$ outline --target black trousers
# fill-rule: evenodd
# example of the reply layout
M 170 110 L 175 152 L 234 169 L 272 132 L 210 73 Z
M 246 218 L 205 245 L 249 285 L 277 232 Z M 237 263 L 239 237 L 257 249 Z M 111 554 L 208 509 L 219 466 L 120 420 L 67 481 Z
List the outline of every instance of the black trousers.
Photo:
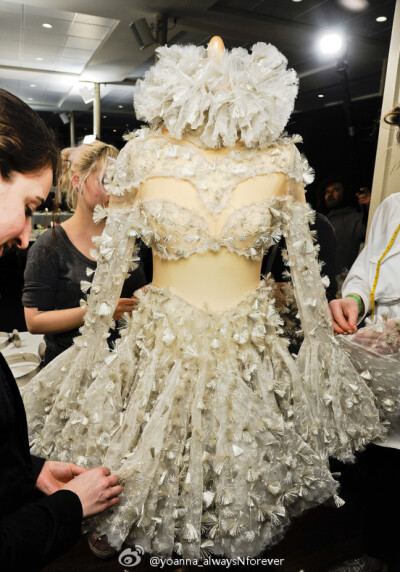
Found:
M 364 504 L 365 516 L 363 541 L 365 553 L 376 558 L 389 561 L 400 554 L 400 450 L 392 448 L 373 445 L 369 445 L 360 456 L 360 460 L 364 475 Z

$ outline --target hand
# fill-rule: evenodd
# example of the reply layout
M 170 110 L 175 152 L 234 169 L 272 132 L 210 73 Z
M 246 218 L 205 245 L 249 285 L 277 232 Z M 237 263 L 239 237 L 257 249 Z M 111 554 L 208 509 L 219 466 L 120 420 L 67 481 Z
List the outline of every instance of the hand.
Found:
M 336 300 L 332 300 L 329 304 L 329 306 L 331 313 L 334 330 L 336 333 L 343 334 L 351 334 L 355 332 L 357 328 L 356 326 L 359 313 L 359 307 L 356 299 L 347 297 Z
M 371 326 L 363 328 L 357 332 L 354 338 L 355 342 L 374 351 L 379 354 L 386 355 L 392 355 L 399 352 L 400 348 L 400 320 L 391 319 L 383 322 L 379 329 L 375 330 Z
M 357 199 L 358 197 L 358 202 L 360 205 L 364 205 L 368 206 L 370 204 L 371 198 L 371 192 L 368 188 L 364 187 L 362 187 L 358 193 L 356 193 Z
M 65 463 L 54 461 L 46 461 L 44 464 L 36 482 L 36 487 L 45 494 L 49 495 L 61 489 L 64 485 L 72 480 L 77 476 L 87 471 L 88 470 L 71 463 Z
M 118 503 L 120 494 L 122 493 L 122 488 L 119 484 L 119 477 L 111 472 L 107 467 L 97 467 L 86 471 L 62 487 L 65 490 L 69 490 L 77 494 L 81 502 L 84 518 L 97 514 Z
M 113 315 L 113 319 L 117 321 L 122 319 L 125 312 L 131 315 L 133 310 L 137 309 L 138 300 L 134 295 L 130 298 L 120 298 L 116 307 Z

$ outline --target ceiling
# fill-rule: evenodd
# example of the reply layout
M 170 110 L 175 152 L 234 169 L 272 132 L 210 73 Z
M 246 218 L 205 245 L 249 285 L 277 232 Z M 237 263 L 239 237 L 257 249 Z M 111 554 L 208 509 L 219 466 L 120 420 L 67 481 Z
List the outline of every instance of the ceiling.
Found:
M 392 22 L 396 0 L 139 0 L 28 0 L 25 4 L 12 0 L 0 0 L 0 86 L 16 94 L 36 109 L 57 113 L 90 110 L 92 103 L 85 104 L 78 89 L 83 86 L 91 88 L 91 82 L 101 83 L 101 111 L 108 114 L 132 113 L 133 84 L 154 61 L 154 45 L 140 50 L 128 24 L 142 17 L 152 26 L 158 13 L 168 16 L 167 43 L 185 43 L 206 44 L 213 35 L 221 35 L 227 47 L 242 46 L 248 48 L 255 42 L 263 41 L 275 44 L 287 57 L 300 76 L 300 91 L 296 106 L 298 112 L 334 105 L 342 99 L 342 84 L 336 69 L 336 60 L 317 53 L 317 40 L 328 29 L 342 29 L 348 36 L 348 72 L 350 91 L 353 100 L 377 96 L 380 92 L 390 40 Z M 388 19 L 384 22 L 375 21 L 380 15 Z M 344 8 L 342 3 L 352 4 L 353 9 Z

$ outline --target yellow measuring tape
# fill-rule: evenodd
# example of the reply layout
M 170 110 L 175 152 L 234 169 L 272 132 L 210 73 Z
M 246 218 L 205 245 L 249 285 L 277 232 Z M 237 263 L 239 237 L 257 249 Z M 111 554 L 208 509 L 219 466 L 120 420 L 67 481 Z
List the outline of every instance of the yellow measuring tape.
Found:
M 379 259 L 377 263 L 376 271 L 374 280 L 370 295 L 371 309 L 371 314 L 374 315 L 375 313 L 375 301 L 374 296 L 378 282 L 380 267 L 381 262 L 386 255 L 389 251 L 395 241 L 396 237 L 400 230 L 400 224 L 399 224 L 391 238 L 385 250 Z

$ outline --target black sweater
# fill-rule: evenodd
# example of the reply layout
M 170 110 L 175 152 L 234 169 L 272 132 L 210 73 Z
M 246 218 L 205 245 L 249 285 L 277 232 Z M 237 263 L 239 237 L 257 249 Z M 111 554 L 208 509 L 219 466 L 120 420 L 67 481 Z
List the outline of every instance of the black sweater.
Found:
M 0 353 L 0 568 L 2 572 L 15 572 L 22 570 L 38 571 L 53 559 L 71 547 L 78 541 L 81 532 L 82 508 L 78 496 L 70 491 L 59 491 L 49 496 L 42 495 L 34 486 L 45 460 L 30 455 L 25 411 L 18 387 L 6 362 Z

